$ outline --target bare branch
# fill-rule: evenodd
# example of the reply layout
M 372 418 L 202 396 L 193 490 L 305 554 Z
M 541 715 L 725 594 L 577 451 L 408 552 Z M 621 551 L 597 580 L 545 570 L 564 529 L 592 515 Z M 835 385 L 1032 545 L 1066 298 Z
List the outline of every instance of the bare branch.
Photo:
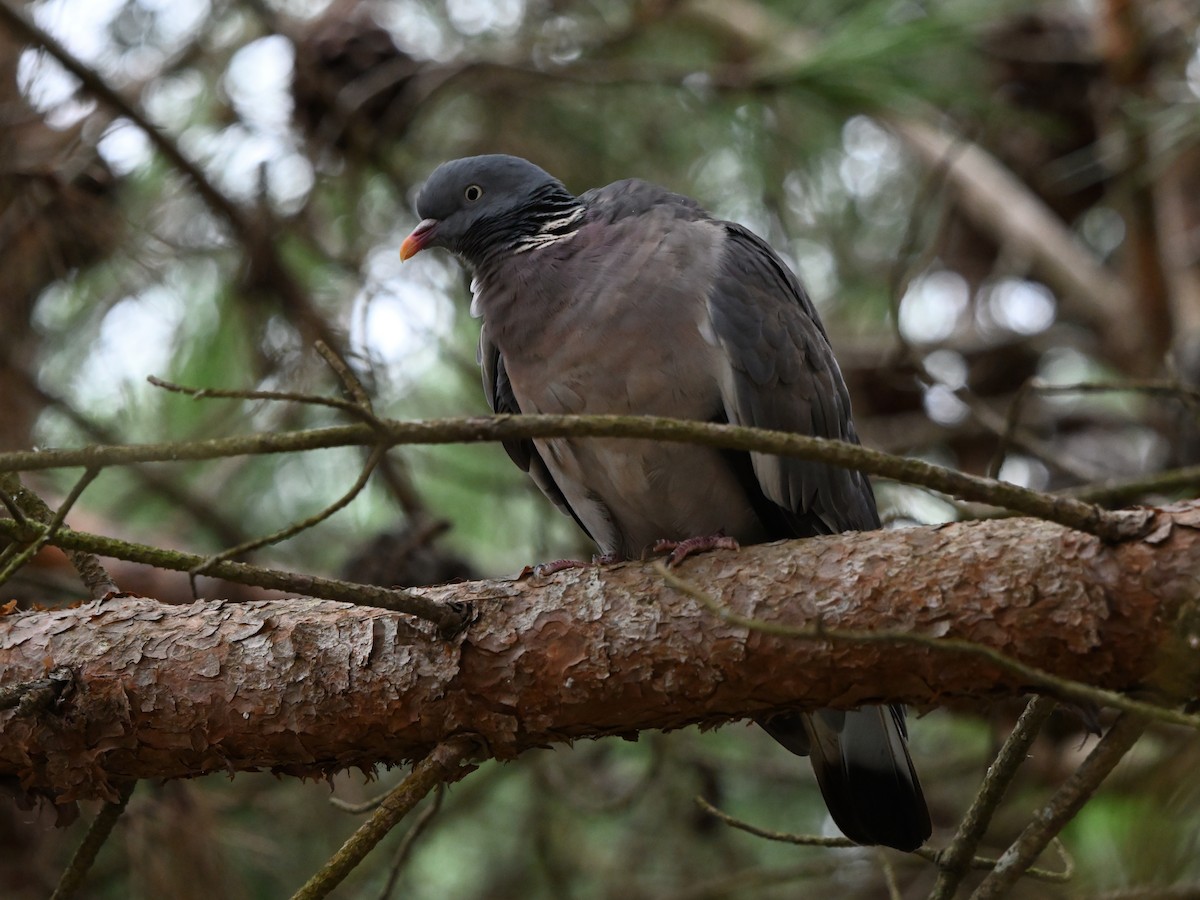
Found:
M 860 845 L 843 837 L 792 834 L 764 829 L 734 817 L 717 808 L 701 797 L 696 797 L 695 802 L 705 812 L 729 826 L 767 840 L 804 846 L 820 847 L 830 849 L 859 849 Z M 1067 880 L 1071 874 L 1070 870 L 1056 871 L 1032 868 L 1023 873 L 1030 877 L 1045 881 L 1062 883 Z M 966 868 L 977 870 L 991 870 L 998 864 L 998 860 L 981 857 L 968 856 L 965 861 Z M 910 854 L 930 862 L 937 862 L 941 851 L 928 847 L 921 847 Z
M 1029 702 L 995 759 L 989 767 L 982 786 L 976 794 L 951 843 L 937 855 L 936 860 L 940 870 L 938 878 L 929 900 L 950 900 L 970 867 L 970 862 L 1003 796 L 1041 728 L 1055 708 L 1055 702 L 1048 697 L 1038 696 Z
M 1069 496 L 1091 503 L 1103 503 L 1117 505 L 1132 502 L 1144 497 L 1159 495 L 1170 495 L 1176 492 L 1189 491 L 1193 497 L 1200 489 L 1200 465 L 1194 465 L 1129 479 L 1113 479 L 1068 489 L 1062 492 L 1062 496 Z
M 438 786 L 461 777 L 465 772 L 460 766 L 473 750 L 472 742 L 464 737 L 439 745 L 415 766 L 409 776 L 387 795 L 368 821 L 364 823 L 326 864 L 293 896 L 293 900 L 316 900 L 329 894 L 421 799 Z
M 236 544 L 245 539 L 238 525 L 206 499 L 202 499 L 178 483 L 178 480 L 152 466 L 131 466 L 131 474 L 146 488 L 160 495 L 174 510 L 186 512 L 202 527 L 225 544 Z M 10 368 L 11 372 L 20 380 L 22 390 L 29 393 L 42 405 L 55 410 L 75 425 L 94 444 L 112 444 L 119 441 L 118 433 L 77 409 L 63 397 L 48 390 L 23 368 Z
M 248 261 L 261 267 L 262 271 L 256 282 L 269 285 L 286 309 L 302 326 L 327 343 L 336 346 L 338 342 L 329 325 L 314 307 L 308 295 L 293 276 L 275 249 L 270 223 L 253 218 L 214 185 L 199 165 L 186 156 L 175 141 L 149 119 L 137 103 L 118 92 L 97 72 L 70 52 L 62 43 L 4 0 L 0 0 L 0 21 L 17 39 L 42 48 L 80 81 L 85 89 L 107 107 L 127 119 L 140 129 L 171 166 L 187 178 L 206 205 L 228 224 L 242 245 Z
M 1145 729 L 1147 722 L 1143 717 L 1126 713 L 1121 715 L 1080 767 L 1041 810 L 1033 816 L 1019 837 L 1001 857 L 996 866 L 972 895 L 972 900 L 994 900 L 1005 895 L 1064 826 L 1074 817 L 1116 765 L 1132 747 Z
M 20 550 L 15 549 L 24 538 L 18 534 L 11 534 L 13 554 L 0 559 L 5 564 L 0 571 L 0 584 L 4 583 L 21 567 L 65 530 L 65 517 L 82 494 L 101 471 L 96 467 L 88 467 L 56 511 L 52 511 L 36 494 L 24 487 L 14 473 L 0 473 L 0 486 L 8 508 L 21 510 L 21 520 L 14 520 L 14 524 L 37 522 L 44 527 L 32 529 L 36 535 Z M 72 549 L 67 556 L 94 600 L 120 592 L 93 553 Z
M 349 489 L 339 498 L 314 514 L 273 533 L 244 543 L 207 558 L 203 562 L 189 570 L 189 576 L 194 580 L 197 576 L 208 573 L 212 566 L 259 548 L 281 542 L 317 525 L 350 504 L 364 489 L 370 476 L 384 455 L 384 449 L 378 446 L 372 449 L 359 475 Z
M 443 782 L 435 788 L 433 801 L 421 813 L 404 836 L 393 857 L 386 883 L 380 892 L 380 900 L 387 900 L 391 895 L 403 867 L 409 858 L 416 841 L 439 811 L 445 794 L 445 786 Z
M 1133 393 L 1175 399 L 1181 403 L 1194 415 L 1200 412 L 1200 390 L 1177 381 L 1161 379 L 1134 379 L 1117 382 L 1079 382 L 1068 384 L 1050 384 L 1034 376 L 1019 387 L 1010 404 L 1000 442 L 988 468 L 989 475 L 998 472 L 1003 461 L 1007 446 L 1014 442 L 1020 423 L 1026 401 L 1031 394 L 1066 394 Z
M 1200 504 L 1160 511 L 1150 537 L 1114 545 L 1049 523 L 1013 519 L 802 540 L 710 553 L 684 562 L 678 571 L 738 616 L 784 630 L 824 628 L 831 634 L 886 634 L 885 641 L 805 640 L 716 618 L 664 581 L 653 566 L 634 564 L 558 573 L 551 578 L 449 585 L 413 592 L 435 608 L 470 602 L 478 618 L 451 641 L 436 641 L 433 626 L 388 612 L 311 600 L 231 604 L 208 600 L 177 608 L 131 597 L 48 612 L 19 612 L 0 618 L 0 683 L 41 678 L 47 660 L 74 668 L 79 686 L 60 715 L 23 718 L 0 712 L 0 775 L 18 774 L 26 788 L 70 798 L 92 796 L 114 777 L 172 777 L 262 767 L 309 775 L 418 758 L 451 735 L 472 733 L 499 759 L 560 741 L 768 715 L 788 710 L 893 701 L 928 707 L 954 697 L 988 698 L 1026 693 L 1028 681 L 978 654 L 940 651 L 938 641 L 973 643 L 1061 679 L 1145 695 L 1167 680 L 1171 698 L 1195 695 L 1197 680 L 1185 651 L 1200 547 Z M 929 639 L 926 643 L 894 640 L 905 633 Z M 95 734 L 104 734 L 104 752 L 96 752 Z
M 94 467 L 135 462 L 208 459 L 247 454 L 279 453 L 339 446 L 461 443 L 554 437 L 642 438 L 775 454 L 822 462 L 924 487 L 965 499 L 1003 507 L 1117 541 L 1138 535 L 1144 528 L 1147 517 L 1139 512 L 1112 512 L 1065 496 L 1048 494 L 869 449 L 856 444 L 784 432 L 723 424 L 644 416 L 499 416 L 409 421 L 381 420 L 370 425 L 351 425 L 295 432 L 271 433 L 203 441 L 62 450 L 24 451 L 0 454 L 0 471 L 38 470 L 82 465 Z
M 982 147 L 930 124 L 910 119 L 888 118 L 885 123 L 909 144 L 927 166 L 945 167 L 947 181 L 955 191 L 963 208 L 976 224 L 993 235 L 1001 246 L 1012 246 L 1029 259 L 1036 260 L 1040 272 L 1071 305 L 1072 313 L 1083 321 L 1097 324 L 1101 334 L 1125 335 L 1124 340 L 1137 339 L 1137 329 L 1121 327 L 1121 323 L 1137 320 L 1133 300 L 1118 280 L 1086 250 L 1063 223 L 1033 193 Z
M 151 385 L 173 393 L 183 394 L 195 400 L 210 399 L 264 400 L 278 402 L 290 402 L 313 406 L 323 406 L 345 412 L 360 420 L 371 422 L 374 418 L 369 406 L 365 408 L 356 401 L 299 392 L 191 387 L 164 380 L 152 375 L 146 379 Z
M 694 797 L 696 805 L 707 814 L 729 826 L 767 840 L 804 846 L 820 847 L 830 849 L 858 849 L 859 845 L 845 837 L 832 837 L 821 835 L 807 835 L 779 832 L 759 827 L 730 815 L 714 806 L 701 796 Z
M 68 900 L 77 894 L 100 849 L 109 837 L 116 823 L 124 811 L 137 782 L 129 781 L 122 786 L 115 800 L 106 802 L 89 827 L 83 840 L 70 861 L 50 899 L 52 900 Z
M 385 588 L 317 576 L 289 573 L 238 562 L 226 561 L 213 564 L 206 569 L 211 576 L 254 586 L 295 593 L 299 595 L 373 606 L 405 613 L 436 624 L 442 634 L 454 634 L 461 628 L 469 615 L 469 608 L 462 604 L 439 605 L 412 591 L 398 588 Z M 162 549 L 72 530 L 63 530 L 46 541 L 69 552 L 83 552 L 142 563 L 173 571 L 188 572 L 208 559 L 200 555 Z M 24 530 L 12 520 L 0 519 L 0 534 L 15 540 L 26 540 L 28 524 Z

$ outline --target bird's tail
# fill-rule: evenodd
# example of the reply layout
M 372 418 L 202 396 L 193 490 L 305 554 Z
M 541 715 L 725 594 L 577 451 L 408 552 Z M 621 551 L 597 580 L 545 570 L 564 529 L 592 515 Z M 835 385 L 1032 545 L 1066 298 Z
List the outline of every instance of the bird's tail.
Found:
M 931 821 L 919 780 L 907 749 L 907 736 L 902 705 L 864 707 L 853 711 L 823 710 L 810 714 L 785 714 L 758 721 L 771 736 L 794 753 L 811 756 L 812 765 L 828 809 L 841 831 L 854 842 L 866 845 L 881 844 L 908 852 L 921 846 L 931 834 Z

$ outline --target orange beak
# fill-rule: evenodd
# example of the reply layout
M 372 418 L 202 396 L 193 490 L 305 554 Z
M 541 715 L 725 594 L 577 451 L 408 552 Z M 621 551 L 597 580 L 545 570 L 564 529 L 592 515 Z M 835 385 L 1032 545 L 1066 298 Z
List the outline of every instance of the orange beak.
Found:
M 403 242 L 400 249 L 400 257 L 402 261 L 406 261 L 424 249 L 432 239 L 440 220 L 430 218 L 422 220 Z

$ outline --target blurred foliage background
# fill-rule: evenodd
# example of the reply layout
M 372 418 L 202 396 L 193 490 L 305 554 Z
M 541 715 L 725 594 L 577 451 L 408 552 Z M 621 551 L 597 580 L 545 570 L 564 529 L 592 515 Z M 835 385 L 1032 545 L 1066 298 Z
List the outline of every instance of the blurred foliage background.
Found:
M 1198 462 L 1195 397 L 1170 388 L 1200 381 L 1200 9 L 1185 0 L 1034 2 L 1015 0 L 446 0 L 52 0 L 2 3 L 0 51 L 0 449 L 198 438 L 330 424 L 336 413 L 300 404 L 188 399 L 148 385 L 148 374 L 194 386 L 336 393 L 338 384 L 311 346 L 320 337 L 340 352 L 368 387 L 381 416 L 424 417 L 483 413 L 465 276 L 451 259 L 428 253 L 401 269 L 397 254 L 421 180 L 439 161 L 486 151 L 532 158 L 577 192 L 630 175 L 660 182 L 765 235 L 806 282 L 833 336 L 865 444 L 1047 489 L 1129 484 L 1113 501 L 1196 496 L 1196 487 L 1164 493 L 1144 478 Z M 798 848 L 754 838 L 703 817 L 691 802 L 697 793 L 766 828 L 832 832 L 808 770 L 756 730 L 735 726 L 552 749 L 483 769 L 447 791 L 437 815 L 408 850 L 394 895 L 417 898 L 861 897 L 924 896 L 933 867 L 895 854 Z M 495 446 L 411 448 L 394 454 L 349 509 L 252 559 L 263 564 L 393 584 L 512 574 L 529 562 L 591 551 Z M 329 805 L 330 785 L 279 781 L 265 774 L 141 786 L 88 882 L 89 897 L 256 898 L 290 894 L 336 849 L 358 820 Z M 336 449 L 294 456 L 105 470 L 69 519 L 77 529 L 211 553 L 321 510 L 354 483 L 364 454 Z M 1200 876 L 1200 751 L 1181 734 L 1153 729 L 1064 836 L 1078 869 L 1070 885 L 1022 884 L 1020 897 L 1135 896 L 1124 889 L 1196 883 Z M 935 818 L 935 843 L 951 833 L 1019 707 L 937 710 L 914 721 L 913 745 Z M 0 807 L 0 895 L 46 897 L 83 827 L 53 828 L 49 813 Z M 1078 720 L 1065 715 L 1038 741 L 983 849 L 997 853 L 1092 746 Z M 62 559 L 46 552 L 3 590 L 27 603 L 71 602 L 80 592 Z M 951 521 L 974 511 L 920 490 L 877 484 L 890 523 Z M 119 563 L 111 571 L 121 587 L 180 603 L 192 597 L 186 579 Z M 339 897 L 380 897 L 402 835 L 394 834 L 338 892 Z M 334 778 L 336 795 L 360 801 L 400 776 Z M 63 475 L 27 479 L 51 501 L 70 488 Z M 1126 392 L 1030 389 L 1116 381 L 1138 387 Z M 261 596 L 245 587 L 202 581 L 205 596 Z M 15 15 L 62 43 L 53 53 Z

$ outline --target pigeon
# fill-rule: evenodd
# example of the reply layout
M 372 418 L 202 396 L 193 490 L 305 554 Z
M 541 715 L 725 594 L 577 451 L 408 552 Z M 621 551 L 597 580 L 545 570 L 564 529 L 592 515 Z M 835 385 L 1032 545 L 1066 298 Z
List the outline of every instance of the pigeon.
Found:
M 737 223 L 716 219 L 692 199 L 639 179 L 624 180 L 574 196 L 559 180 L 529 161 L 509 155 L 484 155 L 448 161 L 431 172 L 416 201 L 420 222 L 400 247 L 403 260 L 431 247 L 451 251 L 473 272 L 471 312 L 483 320 L 478 355 L 488 402 L 496 413 L 650 415 L 752 426 L 856 442 L 848 393 L 817 310 L 796 276 L 764 240 Z M 574 520 L 607 558 L 637 558 L 657 544 L 677 545 L 708 536 L 723 536 L 743 544 L 880 528 L 870 481 L 861 473 L 810 461 L 647 440 L 548 438 L 507 442 L 504 449 L 550 499 Z M 774 715 L 756 720 L 780 745 L 809 757 L 834 824 L 853 842 L 913 851 L 931 836 L 929 812 L 908 749 L 904 708 L 894 705 Z

